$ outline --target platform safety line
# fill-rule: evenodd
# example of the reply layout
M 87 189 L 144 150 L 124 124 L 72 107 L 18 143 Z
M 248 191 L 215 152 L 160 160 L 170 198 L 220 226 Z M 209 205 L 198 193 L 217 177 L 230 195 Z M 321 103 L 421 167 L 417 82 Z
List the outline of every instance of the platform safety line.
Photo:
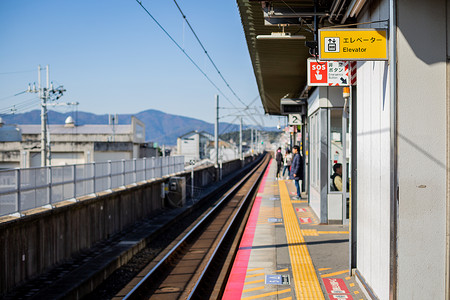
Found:
M 319 268 L 318 271 L 324 271 L 329 270 L 332 268 Z
M 290 269 L 286 268 L 284 269 L 282 269 L 275 271 L 275 273 L 280 272 L 286 272 Z
M 258 194 L 264 192 L 264 189 L 267 177 L 272 163 L 272 160 L 270 160 L 266 170 L 261 181 L 258 191 Z
M 245 276 L 245 278 L 251 278 L 265 275 L 265 273 L 257 273 L 259 274 L 254 274 Z
M 247 222 L 232 268 L 222 299 L 227 300 L 233 300 L 241 298 L 245 280 L 252 247 L 254 239 L 255 232 L 262 200 L 262 196 L 256 196 L 256 197 Z M 259 188 L 258 193 L 262 193 L 264 191 L 264 187 L 271 165 L 272 161 L 270 161 L 264 174 Z
M 331 277 L 338 275 L 344 274 L 345 273 L 349 273 L 349 270 L 345 270 L 336 272 L 332 273 L 326 274 L 321 275 L 322 278 Z
M 255 291 L 257 290 L 261 290 L 265 288 L 265 286 L 262 286 L 258 287 L 246 289 L 243 290 L 243 293 Z
M 251 281 L 243 283 L 245 284 L 243 285 L 248 285 L 258 283 L 262 283 L 266 281 L 264 279 L 260 279 L 260 280 Z
M 276 291 L 262 294 L 248 297 L 242 298 L 240 299 L 242 300 L 246 300 L 257 299 L 270 296 L 277 295 L 289 292 L 291 292 L 291 289 L 286 289 L 284 290 Z
M 248 269 L 247 272 L 249 272 L 262 270 L 265 268 L 256 268 L 252 269 Z
M 321 289 L 319 281 L 303 236 L 300 229 L 296 214 L 290 200 L 289 193 L 286 184 L 283 182 L 279 182 L 280 194 L 282 208 L 290 257 L 294 283 L 297 299 L 325 299 Z

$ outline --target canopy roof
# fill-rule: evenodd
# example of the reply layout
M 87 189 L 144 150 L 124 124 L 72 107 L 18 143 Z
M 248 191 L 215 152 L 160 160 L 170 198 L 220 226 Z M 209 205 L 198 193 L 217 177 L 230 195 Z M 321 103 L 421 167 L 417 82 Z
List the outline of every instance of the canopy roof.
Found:
M 305 46 L 305 41 L 314 41 L 314 16 L 316 16 L 320 27 L 329 26 L 333 23 L 343 23 L 347 21 L 356 2 L 366 2 L 351 0 L 317 0 L 315 9 L 313 0 L 291 0 L 271 1 L 237 0 L 246 39 L 262 103 L 266 113 L 274 115 L 280 114 L 280 98 L 300 99 L 303 91 L 306 87 L 307 79 L 307 58 L 311 57 L 309 48 Z M 306 39 L 256 39 L 260 35 L 269 35 L 273 32 L 283 32 L 293 35 L 303 35 Z

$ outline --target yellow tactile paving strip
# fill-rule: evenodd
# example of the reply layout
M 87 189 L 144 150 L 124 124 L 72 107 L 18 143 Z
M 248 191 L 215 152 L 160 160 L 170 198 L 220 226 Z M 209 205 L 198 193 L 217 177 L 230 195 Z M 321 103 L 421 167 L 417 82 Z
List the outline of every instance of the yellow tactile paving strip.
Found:
M 288 245 L 295 288 L 297 299 L 325 299 L 322 292 L 319 281 L 317 276 L 303 236 L 301 232 L 295 212 L 291 202 L 288 190 L 284 181 L 279 181 L 280 196 L 283 215 L 283 219 L 285 224 L 286 234 Z

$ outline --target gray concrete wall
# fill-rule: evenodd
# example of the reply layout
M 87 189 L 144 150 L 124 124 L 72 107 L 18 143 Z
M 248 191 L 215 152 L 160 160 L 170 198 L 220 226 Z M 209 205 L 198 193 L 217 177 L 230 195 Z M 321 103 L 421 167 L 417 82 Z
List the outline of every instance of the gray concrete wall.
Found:
M 357 215 L 357 270 L 379 299 L 444 299 L 448 297 L 445 290 L 448 265 L 446 258 L 446 221 L 447 148 L 447 107 L 446 74 L 447 48 L 446 0 L 423 1 L 417 0 L 393 1 L 396 6 L 398 23 L 396 52 L 398 60 L 386 62 L 358 62 L 357 95 L 358 99 L 357 116 L 357 192 L 358 200 Z M 378 0 L 367 3 L 358 21 L 363 22 L 389 19 L 389 0 Z M 391 199 L 391 191 L 396 191 L 390 176 L 393 171 L 390 159 L 393 154 L 397 159 L 398 199 Z M 391 142 L 391 116 L 396 116 L 396 145 Z M 396 86 L 391 86 L 390 63 L 397 65 Z M 398 213 L 394 218 L 398 225 L 397 230 L 390 217 L 391 207 L 398 205 Z M 385 22 L 361 25 L 363 27 L 384 28 Z M 397 88 L 396 99 L 390 99 L 391 88 Z M 396 100 L 396 111 L 391 110 L 392 100 Z M 393 230 L 397 239 L 392 241 L 390 236 Z
M 58 264 L 83 250 L 91 247 L 96 243 L 105 239 L 138 221 L 153 215 L 163 208 L 163 200 L 161 196 L 161 183 L 168 181 L 168 177 L 116 190 L 82 198 L 76 203 L 62 203 L 53 209 L 36 209 L 20 219 L 4 220 L 0 219 L 0 296 L 18 284 L 27 280 Z M 216 177 L 214 167 L 205 167 L 195 171 L 195 186 L 204 187 L 212 183 Z M 243 164 L 247 164 L 253 161 L 256 157 L 247 157 L 244 162 L 237 160 L 224 163 L 223 171 L 225 176 L 239 170 Z M 190 178 L 190 172 L 181 172 L 176 175 Z
M 447 70 L 447 59 L 446 6 L 449 1 L 441 0 L 422 1 L 418 0 L 400 0 L 398 4 L 398 68 L 397 83 L 398 93 L 397 108 L 399 197 L 398 202 L 398 284 L 397 293 L 398 299 L 444 299 L 446 294 L 445 281 L 448 264 L 446 260 L 446 175 L 448 150 L 446 144 L 448 131 L 446 118 L 447 96 L 446 84 Z

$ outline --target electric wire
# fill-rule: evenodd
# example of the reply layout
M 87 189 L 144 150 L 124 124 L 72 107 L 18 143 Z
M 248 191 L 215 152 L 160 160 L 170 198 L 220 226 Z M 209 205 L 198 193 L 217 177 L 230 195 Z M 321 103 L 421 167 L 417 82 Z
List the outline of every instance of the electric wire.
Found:
M 0 75 L 6 75 L 13 74 L 26 73 L 35 72 L 35 70 L 26 70 L 22 71 L 16 71 L 4 72 L 0 72 Z
M 205 54 L 224 82 L 229 89 L 239 102 L 243 104 L 246 109 L 249 105 L 246 104 L 235 92 L 231 87 L 222 74 L 208 53 L 203 44 L 200 40 L 198 36 L 188 21 L 186 16 L 181 9 L 176 0 L 174 0 L 174 2 L 189 28 L 194 35 Z M 251 114 L 247 113 L 247 116 L 253 120 L 256 124 L 258 126 L 262 129 L 261 125 Z
M 242 99 L 238 96 L 224 77 L 221 72 L 218 68 L 205 48 L 203 44 L 189 22 L 186 16 L 181 9 L 176 0 L 173 0 L 178 9 L 185 21 L 188 26 L 206 55 L 213 66 L 226 85 L 239 102 L 243 104 L 246 108 L 247 106 Z
M 156 19 L 145 7 L 140 0 L 136 0 L 136 1 L 141 7 L 152 19 L 158 26 L 169 38 L 177 47 L 180 51 L 182 51 L 185 55 L 191 62 L 205 77 L 219 92 L 229 103 L 235 107 L 236 107 L 234 104 L 223 92 L 209 77 L 198 65 L 186 52 L 175 40 L 165 29 Z M 250 114 L 248 114 L 248 117 L 252 119 L 257 125 L 262 130 L 264 129 L 263 128 L 255 118 Z M 244 106 L 248 106 L 241 100 L 240 101 Z M 192 28 L 190 25 L 189 23 L 189 27 Z
M 205 77 L 219 92 L 225 99 L 233 105 L 234 105 L 231 101 L 222 91 L 209 77 L 198 65 L 186 52 L 175 40 L 165 29 L 156 19 L 144 6 L 141 1 L 137 0 L 136 1 L 141 7 L 152 19 L 158 26 L 169 38 L 177 47 L 180 51 L 182 51 L 185 55 L 191 62 Z
M 25 101 L 6 107 L 0 109 L 0 114 L 12 114 L 21 112 L 26 110 L 32 107 L 39 105 L 40 103 L 39 101 L 35 101 L 39 99 L 38 97 L 33 97 L 33 98 L 25 100 Z

